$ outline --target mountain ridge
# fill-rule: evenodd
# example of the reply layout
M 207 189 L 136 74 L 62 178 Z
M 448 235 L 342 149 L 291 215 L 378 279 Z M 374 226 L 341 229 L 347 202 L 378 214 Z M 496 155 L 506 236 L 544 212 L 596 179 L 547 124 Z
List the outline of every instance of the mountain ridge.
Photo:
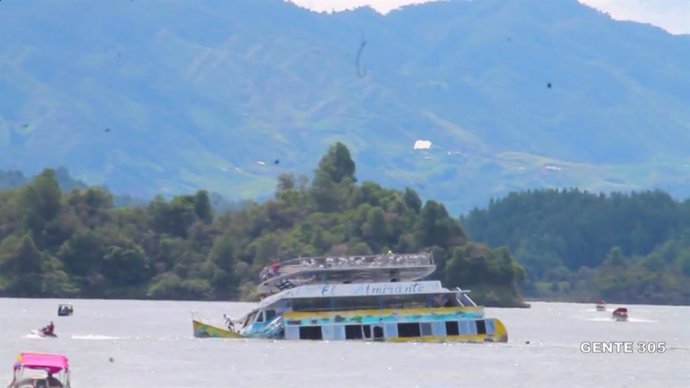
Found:
M 656 27 L 615 20 L 574 0 L 503 2 L 493 0 L 438 2 L 406 7 L 383 15 L 367 8 L 322 15 L 286 2 L 270 0 L 241 2 L 129 2 L 102 6 L 66 3 L 38 7 L 22 3 L 2 4 L 6 28 L 13 38 L 0 43 L 0 168 L 20 169 L 30 174 L 48 166 L 66 166 L 74 176 L 91 184 L 107 184 L 114 192 L 143 197 L 191 192 L 203 186 L 231 198 L 264 198 L 272 193 L 277 175 L 287 172 L 309 176 L 319 154 L 336 140 L 349 145 L 360 168 L 358 176 L 396 187 L 412 186 L 424 196 L 439 198 L 457 213 L 511 191 L 537 187 L 573 186 L 600 191 L 664 188 L 677 196 L 688 196 L 686 173 L 690 162 L 683 149 L 690 137 L 690 114 L 682 107 L 690 98 L 690 59 L 677 53 L 690 50 L 690 36 L 673 36 Z M 417 139 L 432 140 L 431 150 L 411 150 Z M 366 76 L 358 77 L 358 65 L 366 69 Z M 82 24 L 71 23 L 90 14 Z M 365 41 L 359 62 L 356 53 Z M 46 33 L 34 31 L 39 23 Z

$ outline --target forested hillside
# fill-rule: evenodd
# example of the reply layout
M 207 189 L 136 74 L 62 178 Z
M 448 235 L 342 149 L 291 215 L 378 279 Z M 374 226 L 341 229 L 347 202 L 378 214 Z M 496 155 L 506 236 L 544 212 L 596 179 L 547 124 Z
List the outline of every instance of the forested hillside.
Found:
M 528 278 L 525 290 L 530 296 L 545 296 L 566 299 L 592 299 L 601 297 L 622 302 L 673 304 L 690 304 L 690 201 L 677 202 L 663 191 L 648 191 L 632 193 L 594 194 L 576 189 L 566 190 L 537 190 L 511 194 L 501 200 L 492 200 L 488 208 L 472 210 L 462 221 L 472 238 L 494 246 L 507 246 L 527 271 Z
M 274 198 L 262 203 L 247 202 L 235 210 L 215 215 L 206 190 L 165 200 L 159 197 L 142 207 L 114 207 L 112 193 L 98 187 L 76 188 L 68 192 L 61 191 L 55 171 L 48 168 L 25 185 L 0 192 L 0 296 L 192 299 L 253 299 L 256 280 L 261 269 L 272 260 L 323 254 L 370 254 L 392 250 L 396 252 L 432 251 L 438 267 L 434 276 L 450 286 L 461 286 L 472 289 L 475 300 L 490 305 L 516 306 L 522 304 L 518 288 L 525 274 L 506 249 L 495 249 L 469 240 L 457 220 L 450 216 L 443 204 L 431 200 L 423 202 L 413 189 L 399 191 L 384 188 L 374 182 L 356 183 L 354 162 L 347 147 L 338 142 L 323 156 L 311 179 L 285 174 L 278 179 Z

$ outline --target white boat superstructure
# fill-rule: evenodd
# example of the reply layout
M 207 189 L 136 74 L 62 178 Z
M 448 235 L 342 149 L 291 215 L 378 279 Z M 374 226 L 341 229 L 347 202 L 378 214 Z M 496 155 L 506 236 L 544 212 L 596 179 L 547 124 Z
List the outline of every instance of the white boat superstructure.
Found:
M 333 284 L 395 282 L 415 281 L 429 276 L 436 268 L 432 255 L 428 253 L 400 254 L 389 253 L 381 255 L 357 256 L 332 256 L 299 258 L 269 265 L 261 272 L 261 282 L 256 290 L 262 295 L 270 295 L 280 291 L 308 284 Z

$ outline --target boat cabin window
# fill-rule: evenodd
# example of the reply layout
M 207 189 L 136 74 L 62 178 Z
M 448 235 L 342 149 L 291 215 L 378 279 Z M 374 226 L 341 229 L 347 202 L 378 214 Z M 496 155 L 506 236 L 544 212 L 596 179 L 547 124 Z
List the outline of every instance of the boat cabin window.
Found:
M 477 333 L 480 334 L 486 334 L 486 325 L 484 320 L 477 320 L 476 323 L 477 329 Z
M 378 325 L 377 325 L 373 327 L 373 334 L 374 340 L 380 341 L 384 339 L 384 331 L 382 326 Z
M 356 339 L 383 339 L 384 336 L 383 327 L 379 325 L 372 326 L 370 325 L 345 325 L 345 339 L 351 340 Z
M 446 331 L 446 335 L 452 336 L 451 335 L 455 336 L 459 335 L 459 331 L 458 322 L 456 321 L 446 321 L 445 323 Z
M 299 333 L 300 339 L 317 340 L 322 340 L 323 338 L 322 330 L 321 326 L 299 326 Z
M 476 324 L 471 320 L 463 319 L 459 321 L 460 329 L 460 333 L 463 335 L 473 335 L 477 334 L 476 329 Z
M 428 336 L 432 335 L 432 332 L 431 323 L 427 322 L 424 322 L 420 324 L 421 330 L 421 336 Z
M 485 319 L 486 327 L 486 333 L 489 334 L 495 334 L 496 330 L 495 329 L 495 323 L 493 319 L 487 319 L 486 321 Z
M 260 316 L 260 312 L 256 311 L 254 311 L 248 315 L 243 323 L 243 326 L 245 326 L 254 322 L 254 320 L 257 316 L 258 313 Z M 258 322 L 258 319 L 257 320 Z
M 419 323 L 398 323 L 398 337 L 421 337 L 420 325 Z
M 353 339 L 363 339 L 363 336 L 362 325 L 345 325 L 345 337 L 350 340 Z
M 266 310 L 265 313 L 265 321 L 268 322 L 272 321 L 276 316 L 276 311 L 274 310 Z

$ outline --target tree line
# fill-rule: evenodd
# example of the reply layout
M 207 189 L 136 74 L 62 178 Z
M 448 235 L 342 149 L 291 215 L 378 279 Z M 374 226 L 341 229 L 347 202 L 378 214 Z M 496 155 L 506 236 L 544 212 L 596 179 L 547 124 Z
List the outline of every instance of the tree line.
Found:
M 486 209 L 474 209 L 461 219 L 472 238 L 493 245 L 507 246 L 526 270 L 527 278 L 523 290 L 529 296 L 584 300 L 601 298 L 630 303 L 679 304 L 690 304 L 690 200 L 677 201 L 661 190 L 626 193 L 596 194 L 576 189 L 544 189 L 512 193 L 502 199 L 492 200 Z
M 4 179 L 20 186 L 0 191 L 0 295 L 22 297 L 52 297 L 255 300 L 258 274 L 271 260 L 320 255 L 362 255 L 391 251 L 404 253 L 424 251 L 433 252 L 438 269 L 432 276 L 448 285 L 472 289 L 474 299 L 487 305 L 516 306 L 523 305 L 519 291 L 526 274 L 505 248 L 495 248 L 469 239 L 457 219 L 450 216 L 443 204 L 432 200 L 422 201 L 414 189 L 392 190 L 370 181 L 358 183 L 355 176 L 356 167 L 347 146 L 336 142 L 322 157 L 311 179 L 286 173 L 278 176 L 274 198 L 261 202 L 248 201 L 227 211 L 214 210 L 211 196 L 203 189 L 192 195 L 180 195 L 170 199 L 158 197 L 143 205 L 115 206 L 113 195 L 106 188 L 77 186 L 66 190 L 61 187 L 55 170 L 47 169 L 32 179 L 23 181 L 17 175 L 5 174 Z

